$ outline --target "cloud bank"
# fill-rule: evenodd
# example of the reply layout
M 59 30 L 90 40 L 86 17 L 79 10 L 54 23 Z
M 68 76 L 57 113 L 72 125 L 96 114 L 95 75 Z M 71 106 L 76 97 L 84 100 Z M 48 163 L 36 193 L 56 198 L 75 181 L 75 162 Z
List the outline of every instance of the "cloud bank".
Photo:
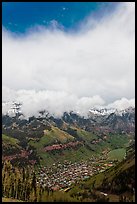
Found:
M 23 113 L 26 118 L 33 116 L 37 116 L 39 115 L 39 111 L 44 110 L 45 110 L 52 115 L 56 117 L 61 117 L 64 112 L 69 112 L 73 111 L 79 114 L 79 115 L 87 117 L 90 109 L 94 107 L 95 108 L 114 108 L 118 110 L 122 110 L 127 108 L 131 106 L 135 108 L 135 100 L 133 99 L 127 100 L 129 99 L 123 98 L 107 105 L 105 105 L 105 101 L 98 95 L 96 95 L 92 97 L 83 97 L 79 98 L 75 95 L 73 94 L 69 94 L 65 92 L 51 91 L 44 91 L 26 90 L 22 90 L 16 91 L 3 87 L 3 92 L 5 96 L 3 101 L 9 102 L 7 103 L 3 103 L 3 114 L 9 114 L 9 110 L 12 106 L 13 108 L 12 102 L 16 101 L 22 104 L 21 108 L 21 112 Z
M 134 104 L 135 80 L 135 5 L 133 2 L 129 3 L 124 2 L 120 4 L 116 11 L 111 14 L 105 16 L 98 21 L 91 16 L 87 18 L 85 22 L 81 24 L 79 31 L 67 33 L 55 26 L 53 29 L 41 27 L 37 30 L 33 30 L 27 34 L 23 36 L 14 35 L 3 28 L 2 37 L 2 80 L 3 90 L 2 95 L 3 101 L 19 101 L 23 104 L 22 109 L 25 115 L 30 116 L 37 113 L 39 110 L 44 108 L 52 114 L 59 116 L 65 111 L 77 111 L 84 115 L 87 113 L 90 108 L 94 107 L 111 105 L 116 107 L 123 108 Z

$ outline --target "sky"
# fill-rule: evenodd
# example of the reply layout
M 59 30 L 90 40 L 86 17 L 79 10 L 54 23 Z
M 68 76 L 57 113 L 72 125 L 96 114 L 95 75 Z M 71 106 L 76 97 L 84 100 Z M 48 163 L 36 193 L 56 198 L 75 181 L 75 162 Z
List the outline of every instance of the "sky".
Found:
M 77 29 L 78 25 L 83 19 L 87 17 L 92 13 L 96 18 L 100 18 L 105 12 L 105 11 L 110 12 L 114 10 L 117 7 L 118 3 L 92 2 L 48 2 L 44 3 L 40 2 L 10 2 L 3 2 L 2 6 L 3 8 L 2 17 L 2 21 L 5 28 L 14 32 L 19 33 L 23 33 L 25 32 L 34 26 L 39 25 L 48 27 L 49 26 L 55 21 L 62 26 L 62 27 L 65 31 L 69 31 L 71 29 Z
M 26 117 L 37 115 L 39 110 L 45 109 L 52 114 L 58 117 L 62 115 L 64 111 L 74 111 L 84 116 L 88 114 L 89 109 L 96 107 L 104 107 L 122 109 L 126 108 L 130 106 L 134 106 L 135 88 L 135 6 L 134 2 L 111 3 L 101 2 L 39 2 L 3 2 L 2 7 L 2 101 L 17 101 L 22 103 L 22 111 Z M 3 107 L 3 112 L 6 113 L 7 109 Z

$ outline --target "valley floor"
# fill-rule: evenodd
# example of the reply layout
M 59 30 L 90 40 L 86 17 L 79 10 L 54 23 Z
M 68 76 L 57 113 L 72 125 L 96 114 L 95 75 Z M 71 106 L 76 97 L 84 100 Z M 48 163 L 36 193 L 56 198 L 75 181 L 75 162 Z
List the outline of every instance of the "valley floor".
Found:
M 3 202 L 25 202 L 20 200 L 9 198 L 4 198 L 3 196 L 2 201 Z
M 39 168 L 37 175 L 37 184 L 41 184 L 40 185 L 45 187 L 46 186 L 51 189 L 54 190 L 64 190 L 69 187 L 74 183 L 78 183 L 83 180 L 85 180 L 94 175 L 95 174 L 102 172 L 111 167 L 117 164 L 117 160 L 109 160 L 108 157 L 108 151 L 107 150 L 103 152 L 101 156 L 97 157 L 93 156 L 88 161 L 84 161 L 72 163 L 69 161 L 65 160 L 65 162 L 63 163 L 58 162 L 53 164 L 50 168 L 43 167 Z

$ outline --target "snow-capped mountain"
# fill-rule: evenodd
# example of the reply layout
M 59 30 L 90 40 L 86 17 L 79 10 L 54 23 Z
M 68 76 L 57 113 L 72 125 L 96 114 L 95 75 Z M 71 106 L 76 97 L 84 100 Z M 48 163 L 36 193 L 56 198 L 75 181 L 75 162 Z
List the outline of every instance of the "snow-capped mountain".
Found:
M 99 109 L 95 108 L 93 108 L 89 110 L 90 113 L 96 115 L 108 115 L 115 112 L 117 110 L 115 109 L 108 109 L 106 108 L 102 109 L 104 108 Z
M 121 116 L 126 113 L 130 113 L 128 112 L 132 113 L 136 110 L 135 109 L 134 107 L 131 107 L 121 110 L 116 109 L 112 108 L 104 108 L 96 109 L 98 108 L 93 108 L 89 110 L 90 116 L 92 115 L 101 116 L 106 116 L 111 114 L 114 113 L 117 115 Z
M 135 108 L 134 107 L 130 107 L 122 110 L 120 110 L 113 108 L 91 108 L 89 111 L 89 112 L 88 116 L 90 117 L 94 116 L 92 117 L 105 116 L 109 116 L 111 114 L 116 114 L 118 116 L 122 116 L 124 114 L 129 113 L 133 113 L 135 112 Z M 2 111 L 3 115 L 7 115 L 12 116 L 14 117 L 17 114 L 23 114 L 21 109 L 22 105 L 23 104 L 13 101 L 11 102 L 2 102 Z M 40 110 L 37 116 L 40 117 L 45 117 L 43 116 L 48 115 L 48 111 L 42 110 Z M 79 113 L 77 112 L 73 112 L 73 111 L 71 112 L 75 113 L 79 115 Z
M 54 115 L 50 115 L 47 111 L 43 110 L 40 110 L 38 114 L 36 115 L 29 118 L 25 118 L 21 110 L 22 106 L 20 103 L 14 102 L 3 102 L 2 105 L 3 119 L 3 123 L 7 117 L 10 117 L 10 120 L 14 120 L 14 122 L 20 123 L 22 119 L 23 120 L 27 122 L 24 123 L 29 123 L 26 121 L 28 121 L 32 118 L 31 120 L 40 120 L 44 122 L 45 121 L 51 121 L 57 125 L 57 126 L 63 124 L 63 122 L 67 123 L 71 125 L 77 126 L 89 131 L 99 130 L 99 131 L 103 132 L 106 130 L 112 132 L 112 131 L 121 132 L 125 131 L 128 132 L 134 132 L 135 126 L 135 108 L 131 107 L 128 108 L 123 110 L 119 110 L 112 108 L 113 109 L 101 108 L 91 108 L 89 111 L 88 117 L 81 116 L 81 115 L 72 111 L 68 113 L 66 111 L 60 118 L 56 118 Z
M 2 102 L 2 114 L 5 115 L 6 115 L 6 114 L 10 116 L 14 116 L 19 113 L 21 114 L 21 103 L 18 103 L 13 101 L 11 102 Z

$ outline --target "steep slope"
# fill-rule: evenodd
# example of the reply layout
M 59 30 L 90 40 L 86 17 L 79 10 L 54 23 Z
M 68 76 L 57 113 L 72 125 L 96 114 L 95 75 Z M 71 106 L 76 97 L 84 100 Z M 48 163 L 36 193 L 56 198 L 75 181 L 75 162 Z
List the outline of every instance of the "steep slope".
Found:
M 3 156 L 7 155 L 11 155 L 17 153 L 19 153 L 21 149 L 21 147 L 19 145 L 19 140 L 12 137 L 10 137 L 6 135 L 2 134 L 2 154 Z
M 134 193 L 135 187 L 135 154 L 134 150 L 130 148 L 131 152 L 130 153 L 125 160 L 124 160 L 117 165 L 113 167 L 109 168 L 109 169 L 90 178 L 89 180 L 81 182 L 73 187 L 69 192 L 69 195 L 78 197 L 82 200 L 89 201 L 107 201 L 109 200 L 110 202 L 117 201 L 115 202 L 122 201 L 130 201 L 130 202 L 135 199 L 135 191 Z
M 106 110 L 94 110 L 90 111 L 89 117 L 85 118 L 73 112 L 67 113 L 65 112 L 61 118 L 56 118 L 50 115 L 46 112 L 40 112 L 37 118 L 33 116 L 28 119 L 23 118 L 23 116 L 20 110 L 21 104 L 14 103 L 13 105 L 12 116 L 6 115 L 2 115 L 2 130 L 3 134 L 18 140 L 19 150 L 23 150 L 22 157 L 24 154 L 24 161 L 30 159 L 33 164 L 38 163 L 52 164 L 55 160 L 60 161 L 67 159 L 74 161 L 90 158 L 91 155 L 95 154 L 97 155 L 103 153 L 101 152 L 107 148 L 111 150 L 119 148 L 124 148 L 129 145 L 130 142 L 134 140 L 134 129 L 135 123 L 134 108 L 130 108 L 126 110 L 122 111 L 110 110 L 104 109 Z M 9 149 L 11 154 L 12 155 L 17 153 L 14 152 L 15 148 L 7 148 L 3 141 L 3 156 L 8 155 Z M 18 148 L 17 146 L 16 150 L 17 152 Z

